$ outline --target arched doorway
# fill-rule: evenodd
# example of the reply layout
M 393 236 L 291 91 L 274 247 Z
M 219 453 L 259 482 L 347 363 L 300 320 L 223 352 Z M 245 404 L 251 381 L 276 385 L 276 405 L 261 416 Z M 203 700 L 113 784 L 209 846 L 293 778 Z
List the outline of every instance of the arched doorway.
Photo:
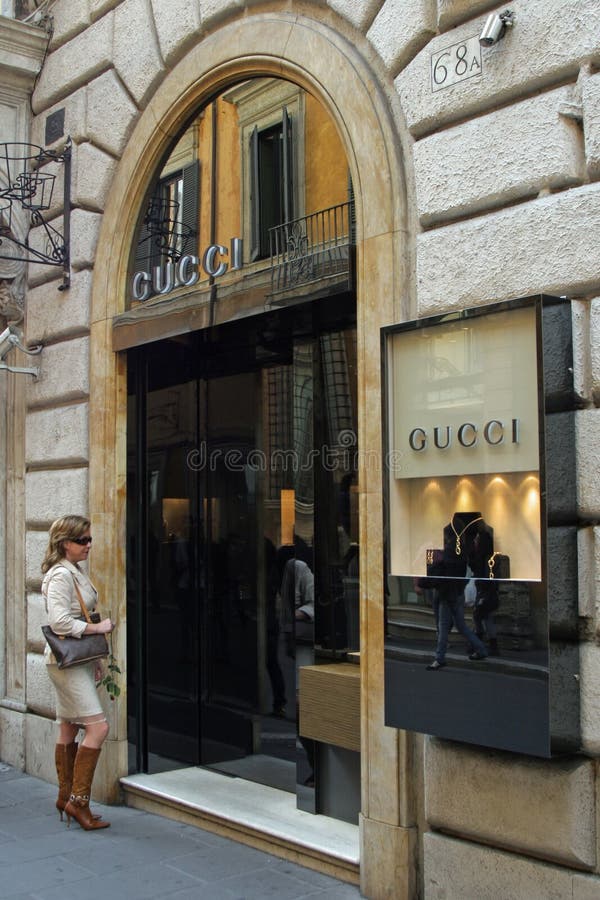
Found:
M 407 212 L 400 115 L 394 115 L 392 95 L 377 79 L 359 48 L 327 25 L 285 12 L 247 16 L 212 33 L 193 48 L 162 84 L 139 121 L 124 154 L 107 205 L 98 246 L 93 295 L 91 418 L 103 434 L 103 441 L 93 451 L 90 468 L 90 508 L 107 549 L 105 557 L 95 556 L 95 573 L 102 587 L 114 593 L 114 559 L 120 584 L 124 587 L 125 463 L 125 359 L 112 353 L 113 318 L 125 309 L 129 256 L 139 212 L 154 172 L 192 110 L 231 85 L 253 76 L 281 76 L 303 87 L 323 105 L 334 122 L 342 142 L 353 181 L 356 208 L 358 412 L 360 523 L 364 551 L 361 562 L 361 647 L 366 651 L 361 669 L 363 784 L 362 812 L 366 823 L 377 820 L 375 829 L 397 843 L 399 853 L 406 861 L 411 854 L 404 828 L 413 824 L 406 806 L 388 784 L 399 784 L 399 768 L 409 765 L 396 733 L 383 726 L 382 529 L 380 450 L 381 442 L 379 326 L 406 316 L 411 309 L 411 287 L 404 276 L 411 271 L 410 217 Z M 126 719 L 121 705 L 112 749 L 114 771 L 126 773 Z M 124 603 L 120 610 L 122 622 L 126 617 Z
M 114 346 L 127 351 L 129 413 L 127 434 L 128 734 L 131 768 L 144 774 L 200 765 L 296 794 L 299 807 L 358 822 L 360 803 L 359 668 L 334 670 L 359 652 L 356 319 L 353 198 L 351 180 L 338 133 L 320 104 L 299 86 L 277 78 L 252 78 L 227 89 L 198 110 L 170 148 L 142 208 L 132 258 L 127 313 L 113 321 Z M 356 701 L 339 730 L 321 718 L 311 682 L 331 672 L 331 694 L 343 673 L 352 682 Z

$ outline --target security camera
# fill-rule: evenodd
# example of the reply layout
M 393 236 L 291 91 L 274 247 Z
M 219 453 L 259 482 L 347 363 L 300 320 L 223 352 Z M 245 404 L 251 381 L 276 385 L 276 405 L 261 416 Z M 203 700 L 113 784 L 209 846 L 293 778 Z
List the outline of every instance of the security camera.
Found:
M 19 337 L 9 325 L 0 335 L 0 361 L 4 360 L 5 358 L 12 349 L 19 344 Z
M 514 23 L 514 15 L 509 9 L 502 13 L 493 13 L 489 15 L 479 38 L 479 42 L 482 46 L 486 47 L 494 45 L 504 36 L 507 27 L 511 27 Z

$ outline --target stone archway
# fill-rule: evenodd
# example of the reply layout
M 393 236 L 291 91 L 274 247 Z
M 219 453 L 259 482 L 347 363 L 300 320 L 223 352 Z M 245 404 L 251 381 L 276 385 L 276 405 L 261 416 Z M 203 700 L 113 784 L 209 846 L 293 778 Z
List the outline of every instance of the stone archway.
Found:
M 362 846 L 361 887 L 368 896 L 412 896 L 415 822 L 405 793 L 410 779 L 406 736 L 384 726 L 383 699 L 383 602 L 382 567 L 383 539 L 382 482 L 380 467 L 372 462 L 381 458 L 380 326 L 407 316 L 412 288 L 407 275 L 411 272 L 412 249 L 403 165 L 402 136 L 392 113 L 388 94 L 355 44 L 317 20 L 286 13 L 265 13 L 246 16 L 211 33 L 194 47 L 164 80 L 138 122 L 126 148 L 108 198 L 99 239 L 94 272 L 91 321 L 90 428 L 96 437 L 90 457 L 90 508 L 100 549 L 94 560 L 94 576 L 105 596 L 124 598 L 125 456 L 125 362 L 111 351 L 111 318 L 123 311 L 129 252 L 141 203 L 165 149 L 178 134 L 192 110 L 233 83 L 254 76 L 280 77 L 297 83 L 320 101 L 339 129 L 353 179 L 357 222 L 357 303 L 359 378 L 359 445 L 363 451 L 359 472 L 362 615 L 361 709 L 363 761 L 361 834 Z M 123 702 L 112 724 L 113 740 L 107 743 L 104 790 L 106 797 L 116 796 L 115 774 L 126 773 L 126 710 Z M 119 630 L 121 658 L 125 655 L 125 628 Z M 125 622 L 125 602 L 120 599 L 120 622 Z

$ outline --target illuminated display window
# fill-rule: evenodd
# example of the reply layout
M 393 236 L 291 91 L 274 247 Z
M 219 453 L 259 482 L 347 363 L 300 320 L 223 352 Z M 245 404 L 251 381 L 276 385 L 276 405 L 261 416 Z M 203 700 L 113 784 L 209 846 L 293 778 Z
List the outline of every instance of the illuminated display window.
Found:
M 557 315 L 570 326 L 570 307 L 554 298 L 535 298 L 388 327 L 383 330 L 384 424 L 385 428 L 384 491 L 386 496 L 385 639 L 386 715 L 387 725 L 463 741 L 543 756 L 550 756 L 553 739 L 552 665 L 554 649 L 550 633 L 547 544 L 548 534 L 546 432 L 568 421 L 544 412 L 553 407 L 545 392 L 545 365 L 556 342 Z M 573 443 L 568 433 L 563 449 Z

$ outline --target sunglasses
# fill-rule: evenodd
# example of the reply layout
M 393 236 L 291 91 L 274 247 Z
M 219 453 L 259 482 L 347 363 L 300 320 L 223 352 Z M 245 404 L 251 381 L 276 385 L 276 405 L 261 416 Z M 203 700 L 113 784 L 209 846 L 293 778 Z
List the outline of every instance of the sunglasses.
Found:
M 80 538 L 74 538 L 68 539 L 73 543 L 75 543 L 81 546 L 86 546 L 84 545 L 92 544 L 92 537 L 84 537 Z

